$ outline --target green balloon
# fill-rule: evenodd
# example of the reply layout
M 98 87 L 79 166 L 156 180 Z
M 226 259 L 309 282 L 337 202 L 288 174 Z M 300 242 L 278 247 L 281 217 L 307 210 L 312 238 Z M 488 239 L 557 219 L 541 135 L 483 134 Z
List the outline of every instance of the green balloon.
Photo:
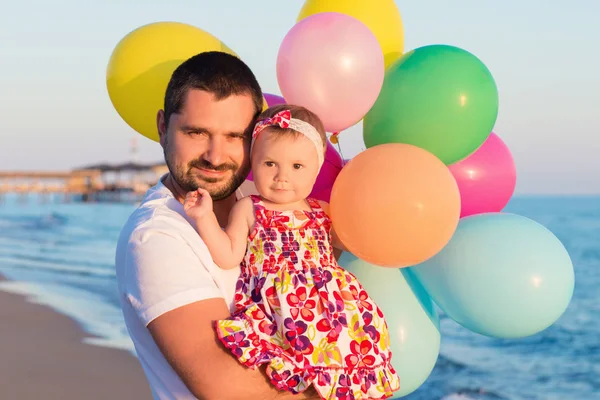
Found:
M 418 48 L 406 54 L 388 68 L 380 95 L 371 109 L 366 115 L 363 122 L 363 136 L 365 144 L 368 148 L 384 143 L 402 143 L 415 145 L 431 152 L 448 165 L 464 159 L 480 147 L 492 131 L 497 118 L 499 101 L 496 83 L 487 67 L 474 55 L 462 49 L 446 45 L 431 45 Z

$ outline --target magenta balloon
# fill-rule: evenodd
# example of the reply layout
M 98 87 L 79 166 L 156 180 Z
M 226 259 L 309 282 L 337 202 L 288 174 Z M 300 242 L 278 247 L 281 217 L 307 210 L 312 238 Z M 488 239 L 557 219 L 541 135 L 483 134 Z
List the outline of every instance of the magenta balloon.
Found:
M 330 12 L 315 14 L 300 21 L 285 36 L 279 50 L 277 60 L 277 78 L 282 94 L 288 103 L 304 106 L 317 114 L 322 120 L 327 132 L 338 132 L 357 124 L 374 104 L 382 88 L 385 71 L 383 53 L 377 39 L 368 27 L 358 20 L 345 14 Z
M 327 148 L 325 156 L 325 160 L 314 185 L 310 196 L 314 197 L 320 200 L 328 202 L 331 194 L 331 190 L 336 179 L 343 166 L 343 159 L 332 144 L 328 140 L 327 144 Z
M 286 100 L 282 97 L 277 95 L 267 93 L 263 93 L 263 95 L 267 103 L 268 107 L 272 107 L 276 105 L 285 104 L 286 104 Z
M 319 200 L 329 203 L 333 185 L 339 173 L 345 164 L 344 161 L 332 145 L 329 142 L 327 151 L 326 160 L 320 172 L 312 192 L 311 192 L 310 196 Z
M 331 196 L 332 188 L 327 188 L 317 191 L 313 190 L 313 191 L 310 196 L 313 198 L 329 203 L 330 201 Z
M 449 166 L 449 168 L 456 180 L 460 191 L 461 199 L 461 217 L 490 212 L 499 212 L 506 206 L 513 194 L 516 184 L 516 169 L 513 158 L 508 148 L 501 138 L 492 132 L 484 143 L 473 153 L 465 159 Z

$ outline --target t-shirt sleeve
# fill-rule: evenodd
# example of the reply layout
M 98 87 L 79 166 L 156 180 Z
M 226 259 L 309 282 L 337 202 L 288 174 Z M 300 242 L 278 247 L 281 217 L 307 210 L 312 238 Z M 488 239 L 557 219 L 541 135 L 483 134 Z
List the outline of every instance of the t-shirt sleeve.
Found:
M 142 228 L 132 234 L 128 242 L 124 281 L 125 295 L 140 319 L 146 326 L 157 317 L 169 311 L 188 304 L 210 298 L 224 297 L 203 262 L 185 240 L 176 233 L 156 228 L 148 229 Z

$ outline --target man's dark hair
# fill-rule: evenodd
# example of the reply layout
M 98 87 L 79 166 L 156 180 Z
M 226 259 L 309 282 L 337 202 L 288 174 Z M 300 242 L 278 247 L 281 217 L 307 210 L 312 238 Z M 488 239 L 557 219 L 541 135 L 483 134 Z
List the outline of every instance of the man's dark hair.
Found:
M 216 51 L 211 51 L 198 54 L 183 62 L 173 73 L 166 90 L 164 105 L 165 121 L 167 125 L 171 114 L 181 112 L 188 90 L 193 89 L 203 90 L 213 94 L 219 100 L 235 95 L 249 94 L 252 96 L 255 108 L 255 119 L 263 109 L 263 97 L 261 89 L 255 76 L 247 65 L 240 59 L 227 53 Z

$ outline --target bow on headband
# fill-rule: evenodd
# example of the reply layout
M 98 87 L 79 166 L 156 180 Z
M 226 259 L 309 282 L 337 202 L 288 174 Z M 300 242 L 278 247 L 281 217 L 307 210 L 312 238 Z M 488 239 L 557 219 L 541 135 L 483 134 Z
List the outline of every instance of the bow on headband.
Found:
M 291 117 L 291 112 L 288 110 L 283 110 L 274 115 L 273 117 L 262 120 L 257 123 L 254 129 L 252 136 L 254 138 L 263 130 L 267 127 L 275 125 L 285 129 L 290 127 Z

